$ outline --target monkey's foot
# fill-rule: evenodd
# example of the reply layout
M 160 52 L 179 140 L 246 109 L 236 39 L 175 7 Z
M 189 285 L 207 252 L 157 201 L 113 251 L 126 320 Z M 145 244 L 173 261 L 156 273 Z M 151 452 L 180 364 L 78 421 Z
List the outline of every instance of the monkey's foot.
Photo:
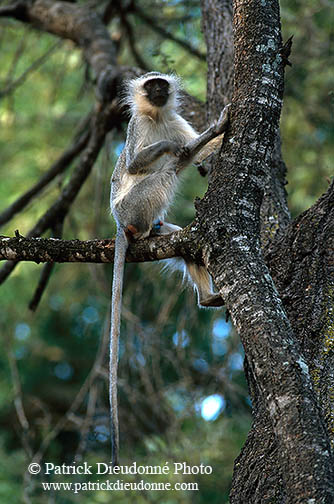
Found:
M 138 232 L 137 228 L 134 226 L 130 224 L 124 230 L 126 236 L 129 241 L 132 241 L 135 237 L 135 236 Z
M 136 227 L 130 224 L 129 224 L 126 229 L 126 232 L 128 232 L 132 234 L 134 234 L 138 233 L 138 231 Z
M 214 294 L 204 299 L 201 299 L 199 303 L 201 305 L 199 306 L 208 307 L 220 307 L 224 305 L 224 301 L 220 295 L 218 294 Z

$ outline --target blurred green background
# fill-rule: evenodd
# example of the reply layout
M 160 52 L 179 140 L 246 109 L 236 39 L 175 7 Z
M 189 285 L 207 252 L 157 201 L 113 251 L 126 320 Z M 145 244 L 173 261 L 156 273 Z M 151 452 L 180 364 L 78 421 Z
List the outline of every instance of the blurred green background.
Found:
M 202 464 L 213 466 L 211 476 L 165 476 L 151 481 L 195 481 L 200 484 L 197 492 L 117 492 L 111 495 L 114 502 L 205 503 L 227 502 L 234 461 L 246 438 L 251 421 L 251 408 L 242 367 L 243 353 L 237 336 L 221 311 L 198 311 L 193 293 L 183 288 L 181 279 L 160 272 L 161 266 L 153 264 L 129 265 L 126 269 L 119 379 L 122 464 L 162 465 L 166 462 L 184 461 L 191 466 Z M 89 491 L 76 495 L 70 492 L 42 492 L 38 476 L 22 483 L 26 467 L 45 439 L 43 460 L 60 464 L 83 460 L 93 463 L 110 461 L 108 426 L 107 356 L 105 351 L 112 267 L 108 265 L 76 264 L 57 265 L 36 313 L 29 312 L 28 305 L 38 281 L 41 266 L 22 262 L 0 289 L 0 325 L 3 347 L 0 358 L 0 502 L 21 502 L 24 486 L 26 503 L 102 503 L 111 501 L 110 492 Z M 90 110 L 94 97 L 81 54 L 70 41 L 58 42 L 54 36 L 34 31 L 12 20 L 2 19 L 0 23 L 0 47 L 1 51 L 0 92 L 4 92 L 0 105 L 0 149 L 1 157 L 0 212 L 37 181 L 69 144 L 80 121 Z M 333 173 L 333 68 L 334 14 L 328 2 L 285 0 L 281 2 L 283 40 L 294 34 L 291 67 L 286 68 L 286 89 L 281 124 L 284 158 L 288 168 L 289 205 L 293 217 L 308 208 L 327 188 Z M 79 195 L 65 225 L 64 238 L 87 239 L 112 236 L 116 230 L 108 211 L 109 181 L 113 166 L 124 141 L 124 132 L 111 133 L 91 176 Z M 163 39 L 137 15 L 129 18 L 136 36 L 136 45 L 148 67 L 163 72 L 173 70 L 182 76 L 187 91 L 204 101 L 206 90 L 206 64 L 172 41 Z M 204 53 L 205 47 L 200 27 L 199 1 L 145 1 L 139 4 L 158 24 Z M 23 211 L 1 229 L 1 234 L 11 236 L 17 228 L 23 236 L 56 198 L 70 173 L 61 176 Z M 171 221 L 181 225 L 189 223 L 194 215 L 193 200 L 205 192 L 206 180 L 189 169 L 171 214 Z M 111 34 L 121 34 L 119 63 L 136 65 L 119 20 L 115 19 L 110 26 Z M 24 412 L 29 427 L 25 433 L 17 416 L 17 411 Z M 56 477 L 47 481 L 74 481 L 73 477 Z M 45 61 L 35 64 L 46 54 Z

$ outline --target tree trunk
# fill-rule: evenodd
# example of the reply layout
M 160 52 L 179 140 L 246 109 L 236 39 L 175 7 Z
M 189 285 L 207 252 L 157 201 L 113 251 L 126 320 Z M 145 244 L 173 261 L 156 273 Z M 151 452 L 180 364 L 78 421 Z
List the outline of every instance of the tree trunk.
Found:
M 329 439 L 329 431 L 332 427 L 330 413 L 330 343 L 326 345 L 320 335 L 325 326 L 327 337 L 332 332 L 333 320 L 330 310 L 333 294 L 329 286 L 329 270 L 333 260 L 329 243 L 333 238 L 330 191 L 317 206 L 309 211 L 310 216 L 287 226 L 289 221 L 284 188 L 285 167 L 281 160 L 278 127 L 283 95 L 283 80 L 284 62 L 279 53 L 282 47 L 278 4 L 275 0 L 259 5 L 255 0 L 247 3 L 237 0 L 234 4 L 235 80 L 232 102 L 231 127 L 220 156 L 215 160 L 209 179 L 209 190 L 204 199 L 197 204 L 198 230 L 202 233 L 206 262 L 223 297 L 239 332 L 246 354 L 245 367 L 253 403 L 254 423 L 242 452 L 236 461 L 231 496 L 232 503 L 292 502 L 333 502 L 334 491 L 332 454 Z M 208 49 L 208 55 L 217 59 L 208 63 L 209 68 L 220 68 L 219 63 L 226 55 L 227 42 L 219 43 L 219 37 L 230 30 L 212 28 L 212 23 L 224 25 L 229 22 L 230 9 L 229 2 L 203 1 L 203 15 L 207 41 L 211 47 L 223 47 L 222 55 Z M 216 92 L 207 98 L 214 108 L 223 105 L 223 92 Z M 305 293 L 315 290 L 314 296 L 306 296 L 310 305 L 305 314 Z M 312 255 L 315 265 L 308 273 L 307 267 L 313 265 L 310 255 L 314 242 L 318 246 Z M 313 333 L 307 346 L 305 328 Z M 313 219 L 320 222 L 315 228 L 307 229 Z M 264 264 L 261 243 L 268 251 Z M 219 82 L 232 82 L 224 74 Z M 209 73 L 209 79 L 217 79 L 214 72 Z M 276 288 L 272 281 L 267 266 L 271 269 Z M 321 237 L 314 241 L 317 230 Z M 300 246 L 304 251 L 294 250 Z M 208 84 L 209 93 L 213 86 Z

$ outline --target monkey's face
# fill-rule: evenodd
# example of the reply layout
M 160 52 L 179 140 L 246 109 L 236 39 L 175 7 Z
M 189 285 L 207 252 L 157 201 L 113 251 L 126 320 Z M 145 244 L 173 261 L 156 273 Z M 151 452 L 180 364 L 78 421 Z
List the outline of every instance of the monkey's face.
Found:
M 147 98 L 151 104 L 158 107 L 162 107 L 167 103 L 169 95 L 169 84 L 167 80 L 160 78 L 154 78 L 145 82 L 144 87 L 143 85 L 145 91 L 147 95 Z

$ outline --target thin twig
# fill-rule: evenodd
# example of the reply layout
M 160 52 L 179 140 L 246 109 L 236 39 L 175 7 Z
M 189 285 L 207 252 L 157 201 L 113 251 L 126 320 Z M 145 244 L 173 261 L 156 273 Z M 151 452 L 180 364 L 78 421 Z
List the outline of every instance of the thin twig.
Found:
M 10 367 L 12 381 L 13 385 L 14 395 L 14 405 L 18 420 L 21 427 L 21 431 L 19 433 L 22 443 L 23 448 L 30 458 L 32 454 L 32 449 L 30 445 L 29 438 L 30 431 L 29 430 L 29 423 L 24 409 L 23 402 L 23 397 L 22 390 L 17 363 L 12 348 L 11 349 L 12 341 L 9 337 L 5 339 L 7 350 L 7 354 Z
M 137 50 L 135 42 L 135 38 L 132 26 L 125 15 L 124 16 L 123 11 L 121 11 L 121 21 L 127 33 L 130 48 L 136 61 L 136 63 L 144 70 L 149 72 L 150 68 L 141 56 Z
M 135 4 L 133 12 L 145 22 L 150 28 L 161 36 L 165 39 L 171 40 L 181 46 L 189 52 L 201 60 L 206 62 L 206 55 L 202 53 L 187 42 L 183 39 L 181 39 L 170 33 L 160 26 L 156 24 L 155 18 L 152 18 L 146 14 Z
M 62 40 L 59 40 L 47 51 L 40 57 L 34 61 L 31 66 L 26 69 L 17 79 L 9 84 L 2 90 L 0 90 L 0 99 L 7 95 L 13 93 L 19 86 L 23 84 L 31 73 L 39 68 L 57 48 L 61 46 L 63 42 Z
M 29 304 L 29 310 L 36 311 L 40 301 L 49 281 L 52 272 L 54 268 L 54 263 L 46 263 L 43 268 L 39 281 L 32 299 Z M 60 239 L 62 238 L 63 226 L 63 221 L 59 221 L 54 228 L 53 237 Z
M 90 130 L 86 128 L 92 118 L 90 113 L 85 119 L 80 129 L 81 131 L 79 138 L 75 138 L 70 146 L 51 167 L 40 179 L 37 183 L 30 188 L 27 192 L 23 194 L 6 209 L 0 214 L 0 226 L 7 222 L 17 213 L 24 209 L 31 200 L 37 195 L 58 175 L 62 173 L 75 158 L 86 146 L 90 135 Z M 82 132 L 85 127 L 86 131 Z
M 12 77 L 14 74 L 18 63 L 24 51 L 25 47 L 25 39 L 26 38 L 22 37 L 14 54 L 14 56 L 5 80 L 5 88 L 9 87 L 11 82 L 12 82 Z
M 29 424 L 25 413 L 23 405 L 21 384 L 19 378 L 19 374 L 16 361 L 13 354 L 12 350 L 8 350 L 8 358 L 10 366 L 13 385 L 15 399 L 14 397 L 14 404 L 18 419 L 23 431 L 27 432 L 29 428 Z
M 81 433 L 80 431 L 81 437 L 80 441 L 75 457 L 76 461 L 82 460 L 82 457 L 86 450 L 87 442 L 87 438 L 90 426 L 92 425 L 93 421 L 94 414 L 96 409 L 96 405 L 98 394 L 98 388 L 96 382 L 92 384 L 89 390 L 88 399 L 86 414 L 81 429 Z

